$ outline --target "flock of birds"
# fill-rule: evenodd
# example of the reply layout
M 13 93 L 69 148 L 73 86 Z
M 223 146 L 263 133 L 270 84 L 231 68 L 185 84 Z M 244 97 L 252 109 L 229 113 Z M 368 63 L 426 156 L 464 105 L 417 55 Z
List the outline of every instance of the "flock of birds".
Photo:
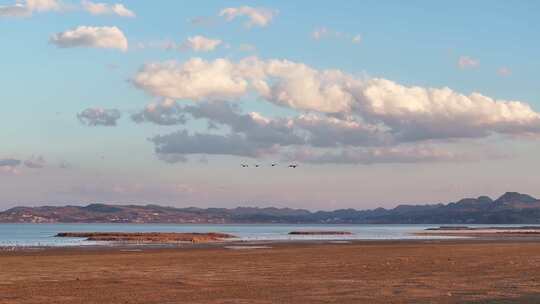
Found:
M 296 164 L 290 164 L 289 163 L 288 168 L 292 168 L 294 169 L 298 167 L 298 165 Z M 240 167 L 244 168 L 248 168 L 249 166 L 249 165 L 244 163 L 240 165 L 242 166 Z M 277 163 L 273 163 L 269 166 L 274 167 L 278 166 L 278 164 Z M 258 168 L 262 166 L 258 164 L 254 164 L 253 167 Z

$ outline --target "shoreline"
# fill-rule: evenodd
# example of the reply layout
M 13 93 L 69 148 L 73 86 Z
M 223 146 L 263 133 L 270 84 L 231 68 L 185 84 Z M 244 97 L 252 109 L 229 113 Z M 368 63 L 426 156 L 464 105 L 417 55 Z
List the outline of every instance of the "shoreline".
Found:
M 422 230 L 410 231 L 397 237 L 377 238 L 370 237 L 362 238 L 362 234 L 358 231 L 354 233 L 346 230 L 292 230 L 275 235 L 271 238 L 242 237 L 228 232 L 191 232 L 111 232 L 104 231 L 92 232 L 55 232 L 49 238 L 67 239 L 57 243 L 48 241 L 44 239 L 42 244 L 38 241 L 32 241 L 26 244 L 22 243 L 0 243 L 0 252 L 11 251 L 29 251 L 68 248 L 150 248 L 185 248 L 191 246 L 217 246 L 228 245 L 235 246 L 240 245 L 273 244 L 330 243 L 395 242 L 409 242 L 409 243 L 430 241 L 445 242 L 456 240 L 481 241 L 520 241 L 525 240 L 540 241 L 540 226 L 491 226 L 487 227 L 463 226 L 442 226 L 438 227 L 427 227 Z
M 540 236 L 537 235 L 533 236 L 491 236 L 487 235 L 473 236 L 460 235 L 456 237 L 443 238 L 393 239 L 309 239 L 302 240 L 300 239 L 280 240 L 239 240 L 233 239 L 199 243 L 186 242 L 168 243 L 143 243 L 121 242 L 105 242 L 97 244 L 75 245 L 35 246 L 0 246 L 0 258 L 3 253 L 9 252 L 66 251 L 82 252 L 87 251 L 109 251 L 133 249 L 142 250 L 171 250 L 224 248 L 233 246 L 248 247 L 267 246 L 271 248 L 278 246 L 290 247 L 316 245 L 393 245 L 448 244 L 488 244 L 511 243 L 515 244 L 526 243 L 536 243 L 540 244 Z

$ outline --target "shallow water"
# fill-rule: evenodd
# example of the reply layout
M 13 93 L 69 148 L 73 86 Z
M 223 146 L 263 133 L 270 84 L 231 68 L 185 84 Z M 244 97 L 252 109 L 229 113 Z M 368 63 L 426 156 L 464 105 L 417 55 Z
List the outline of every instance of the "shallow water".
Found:
M 254 224 L 206 225 L 182 224 L 0 224 L 0 247 L 13 246 L 75 246 L 94 245 L 98 243 L 76 238 L 57 238 L 53 236 L 60 232 L 220 232 L 232 234 L 238 236 L 240 240 L 363 240 L 389 240 L 412 239 L 430 239 L 453 238 L 445 236 L 415 236 L 414 232 L 419 232 L 427 228 L 441 226 L 436 224 L 432 225 L 308 225 Z M 288 235 L 289 232 L 299 230 L 317 230 L 350 231 L 353 235 L 327 235 L 321 236 L 311 235 L 307 236 L 299 235 Z M 507 227 L 523 226 L 521 225 L 467 225 L 471 227 L 486 227 L 490 226 Z

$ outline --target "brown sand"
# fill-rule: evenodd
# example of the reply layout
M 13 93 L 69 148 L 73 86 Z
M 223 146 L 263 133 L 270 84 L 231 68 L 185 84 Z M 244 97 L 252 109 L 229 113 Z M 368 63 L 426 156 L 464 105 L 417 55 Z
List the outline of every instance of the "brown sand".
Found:
M 49 249 L 37 251 L 0 252 L 0 304 L 23 303 L 142 303 L 146 304 L 191 303 L 540 303 L 540 243 L 527 238 L 522 241 L 483 241 L 479 240 L 355 242 L 345 244 L 313 243 L 263 244 L 270 247 L 248 250 L 232 250 L 219 245 L 204 245 L 165 249 L 152 249 L 145 247 L 66 249 Z M 511 299 L 511 301 L 492 302 L 495 299 Z

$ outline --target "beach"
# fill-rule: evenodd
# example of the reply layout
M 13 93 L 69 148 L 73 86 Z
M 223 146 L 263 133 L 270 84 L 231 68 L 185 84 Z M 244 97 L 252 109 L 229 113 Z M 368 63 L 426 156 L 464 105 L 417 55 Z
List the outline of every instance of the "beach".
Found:
M 491 240 L 442 240 L 279 242 L 257 242 L 196 244 L 170 248 L 146 246 L 94 246 L 63 248 L 30 248 L 12 251 L 0 251 L 0 304 L 25 303 L 263 303 L 535 303 L 540 301 L 540 242 L 529 238 Z

